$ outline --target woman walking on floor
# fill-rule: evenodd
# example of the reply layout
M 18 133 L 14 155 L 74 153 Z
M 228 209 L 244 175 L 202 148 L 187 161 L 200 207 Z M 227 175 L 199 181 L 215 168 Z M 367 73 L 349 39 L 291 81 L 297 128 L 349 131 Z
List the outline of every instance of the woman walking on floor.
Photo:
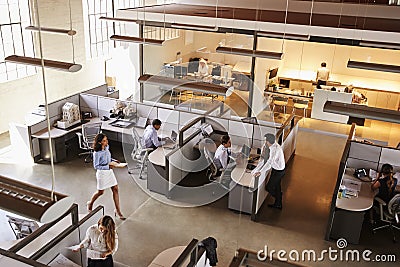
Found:
M 115 206 L 115 216 L 118 215 L 119 219 L 124 220 L 126 219 L 122 214 L 120 209 L 119 194 L 118 186 L 116 178 L 112 169 L 114 166 L 111 164 L 112 160 L 110 150 L 109 152 L 108 140 L 106 135 L 100 132 L 95 138 L 93 145 L 94 152 L 93 155 L 93 163 L 96 170 L 97 187 L 97 191 L 93 195 L 91 199 L 87 204 L 88 212 L 92 211 L 93 205 L 97 198 L 103 195 L 105 189 L 111 188 L 113 194 L 113 198 Z

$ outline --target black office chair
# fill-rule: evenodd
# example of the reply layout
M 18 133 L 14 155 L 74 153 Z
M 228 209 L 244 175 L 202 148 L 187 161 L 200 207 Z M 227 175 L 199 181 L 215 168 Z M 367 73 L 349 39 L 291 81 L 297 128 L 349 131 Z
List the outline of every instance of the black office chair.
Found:
M 400 231 L 400 227 L 396 225 L 400 225 L 400 194 L 396 194 L 389 202 L 389 203 L 384 202 L 381 198 L 375 196 L 375 200 L 379 203 L 379 209 L 380 221 L 385 224 L 374 228 L 373 229 L 374 234 L 377 230 L 379 230 L 389 228 L 390 228 L 393 238 L 393 242 L 396 242 L 395 229 Z
M 17 240 L 25 237 L 29 235 L 39 228 L 39 226 L 37 222 L 29 220 L 22 219 L 6 215 L 8 219 L 8 222 Z
M 209 164 L 206 175 L 210 182 L 215 183 L 221 186 L 224 190 L 229 190 L 231 180 L 230 173 L 234 166 L 235 165 L 231 164 L 226 168 L 225 169 L 221 168 L 218 168 L 214 161 L 212 153 L 205 147 L 204 146 L 203 152 L 204 150 L 204 155 L 206 159 Z M 212 194 L 215 194 L 214 190 Z
M 92 146 L 94 141 L 97 134 L 101 133 L 101 129 L 102 123 L 101 122 L 97 123 L 83 124 L 82 127 L 82 133 L 75 133 L 78 135 L 79 147 L 84 150 L 86 150 L 86 152 L 80 153 L 79 156 L 86 155 L 85 162 L 86 163 L 90 163 L 93 159 L 93 148 Z

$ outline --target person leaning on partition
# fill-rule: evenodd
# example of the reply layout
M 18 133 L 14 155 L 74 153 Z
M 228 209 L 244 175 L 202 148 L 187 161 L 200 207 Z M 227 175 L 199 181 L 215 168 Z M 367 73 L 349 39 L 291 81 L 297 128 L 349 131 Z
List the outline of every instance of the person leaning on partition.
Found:
M 285 160 L 283 151 L 281 146 L 277 143 L 275 139 L 275 135 L 271 134 L 265 134 L 265 145 L 263 146 L 268 146 L 269 150 L 269 154 L 268 158 L 260 160 L 256 168 L 252 172 L 252 176 L 258 177 L 265 174 L 268 169 L 272 168 L 270 177 L 268 182 L 266 185 L 266 189 L 275 199 L 274 204 L 269 204 L 268 206 L 273 208 L 282 209 L 282 202 L 281 181 L 285 173 Z M 265 147 L 263 147 L 263 150 L 268 149 Z
M 88 267 L 113 267 L 113 260 L 112 256 L 114 255 L 118 248 L 118 236 L 116 232 L 114 220 L 111 217 L 107 215 L 101 218 L 100 218 L 97 224 L 91 226 L 87 229 L 85 239 L 80 243 L 78 248 L 77 248 L 72 251 L 76 252 L 83 248 L 87 248 L 88 250 L 87 254 L 88 260 Z
M 162 123 L 159 119 L 153 119 L 152 124 L 147 126 L 143 134 L 142 141 L 142 146 L 146 148 L 151 148 L 155 149 L 163 145 L 163 141 L 160 141 L 158 137 L 157 132 L 160 128 Z

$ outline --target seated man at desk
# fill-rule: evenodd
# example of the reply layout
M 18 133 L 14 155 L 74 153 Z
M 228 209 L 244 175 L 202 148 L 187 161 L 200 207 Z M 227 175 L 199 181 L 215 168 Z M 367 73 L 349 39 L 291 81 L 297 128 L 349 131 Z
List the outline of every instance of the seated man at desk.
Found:
M 265 151 L 265 149 L 269 148 L 269 157 L 260 160 L 256 168 L 252 172 L 253 176 L 257 177 L 265 173 L 268 169 L 272 168 L 271 174 L 268 182 L 266 186 L 266 190 L 275 198 L 274 204 L 270 204 L 267 206 L 278 209 L 282 209 L 282 199 L 281 184 L 281 180 L 285 174 L 285 161 L 284 154 L 282 148 L 276 141 L 275 135 L 269 133 L 265 135 L 265 143 L 262 150 Z M 263 155 L 266 153 L 262 153 Z
M 201 76 L 206 76 L 210 73 L 207 72 L 209 71 L 208 68 L 207 61 L 205 59 L 201 58 L 199 62 L 198 70 L 198 74 Z
M 231 145 L 231 141 L 229 135 L 223 135 L 221 138 L 221 143 L 219 147 L 217 149 L 215 153 L 213 161 L 218 169 L 226 169 L 229 163 L 229 156 L 231 155 L 231 151 L 230 149 Z
M 146 148 L 151 148 L 155 149 L 163 145 L 165 143 L 164 142 L 159 140 L 157 133 L 157 132 L 160 128 L 162 123 L 159 119 L 153 119 L 152 124 L 147 126 L 143 134 L 142 142 L 142 146 Z

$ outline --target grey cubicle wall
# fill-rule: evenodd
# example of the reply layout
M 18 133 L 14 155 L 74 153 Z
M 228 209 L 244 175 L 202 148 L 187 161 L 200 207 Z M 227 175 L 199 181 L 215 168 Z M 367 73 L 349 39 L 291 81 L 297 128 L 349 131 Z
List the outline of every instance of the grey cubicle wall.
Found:
M 395 148 L 386 147 L 373 144 L 362 143 L 357 141 L 352 141 L 351 144 L 349 154 L 347 161 L 347 168 L 364 168 L 376 170 L 379 170 L 383 163 L 388 163 L 394 166 L 394 171 L 400 171 L 400 150 Z
M 97 223 L 100 218 L 104 215 L 104 207 L 97 207 L 94 211 L 83 218 L 79 221 L 77 226 L 70 226 L 64 230 L 64 235 L 56 236 L 57 241 L 54 245 L 43 254 L 35 260 L 41 263 L 48 264 L 60 253 L 67 257 L 69 259 L 83 267 L 88 265 L 87 264 L 86 249 L 79 250 L 81 252 L 73 252 L 66 247 L 79 244 L 85 237 L 86 230 L 91 226 Z M 36 249 L 40 250 L 41 246 Z

